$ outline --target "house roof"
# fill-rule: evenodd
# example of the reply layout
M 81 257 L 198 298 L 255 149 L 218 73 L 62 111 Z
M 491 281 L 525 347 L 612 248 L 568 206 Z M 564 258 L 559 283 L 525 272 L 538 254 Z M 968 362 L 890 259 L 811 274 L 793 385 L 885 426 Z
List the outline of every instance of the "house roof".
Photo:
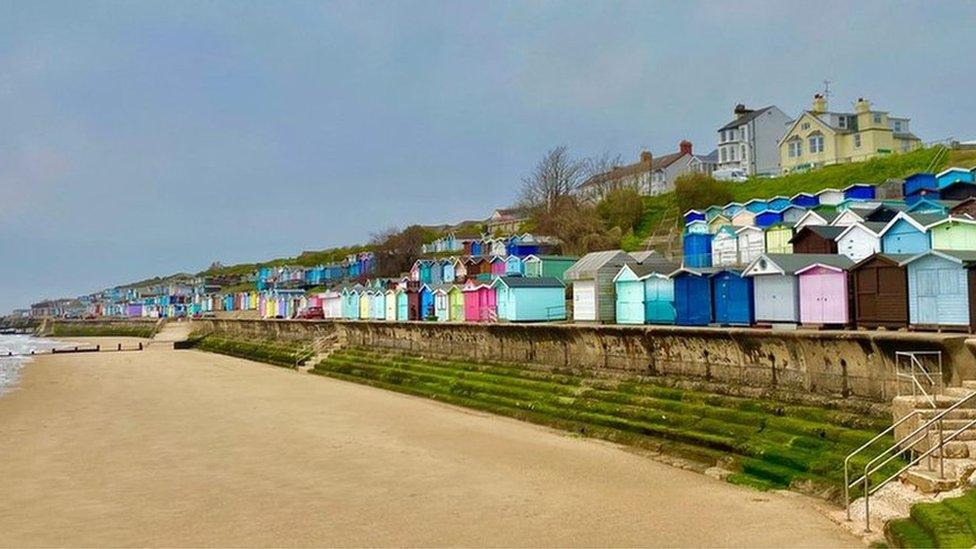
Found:
M 805 231 L 811 232 L 823 238 L 830 240 L 834 240 L 844 231 L 844 227 L 816 225 L 810 225 L 802 228 L 791 240 L 791 242 L 795 242 Z
M 750 122 L 773 107 L 772 105 L 754 110 L 739 117 L 720 128 L 716 131 L 722 131 L 739 127 Z
M 594 278 L 597 271 L 606 265 L 615 263 L 621 265 L 635 262 L 634 258 L 629 254 L 621 250 L 606 250 L 608 251 L 593 252 L 586 254 L 578 261 L 566 270 L 564 277 L 567 280 L 582 280 Z
M 509 276 L 504 276 L 496 279 L 491 285 L 503 284 L 511 288 L 563 288 L 564 284 L 559 279 L 552 277 L 531 277 Z
M 752 266 L 765 259 L 778 267 L 785 274 L 790 275 L 794 274 L 798 271 L 817 264 L 839 268 L 847 269 L 853 265 L 853 261 L 846 256 L 838 254 L 763 254 L 747 267 L 744 272 L 748 272 Z

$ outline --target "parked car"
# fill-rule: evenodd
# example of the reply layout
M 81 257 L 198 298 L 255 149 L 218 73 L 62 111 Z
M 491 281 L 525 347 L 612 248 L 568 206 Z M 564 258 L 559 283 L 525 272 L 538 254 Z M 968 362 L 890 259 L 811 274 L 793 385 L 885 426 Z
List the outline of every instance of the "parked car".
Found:
M 721 181 L 744 182 L 748 180 L 748 176 L 744 170 L 735 168 L 728 168 L 716 170 L 711 174 L 714 178 Z
M 324 312 L 322 307 L 313 306 L 308 308 L 300 313 L 295 317 L 298 319 L 324 319 Z

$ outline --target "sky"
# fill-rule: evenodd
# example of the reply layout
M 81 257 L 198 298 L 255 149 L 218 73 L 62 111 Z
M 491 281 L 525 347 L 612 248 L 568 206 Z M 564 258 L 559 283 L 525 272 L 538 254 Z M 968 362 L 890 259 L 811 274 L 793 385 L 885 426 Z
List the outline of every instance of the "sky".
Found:
M 367 2 L 146 1 L 132 2 L 0 0 L 0 313 L 48 297 L 75 296 L 151 276 L 203 270 L 214 260 L 229 264 L 296 255 L 302 251 L 360 243 L 388 227 L 482 219 L 516 200 L 521 180 L 548 149 L 563 144 L 579 156 L 613 154 L 632 162 L 644 148 L 659 156 L 675 151 L 680 140 L 691 139 L 697 152 L 709 153 L 736 102 L 758 107 L 773 104 L 796 116 L 829 79 L 832 110 L 850 110 L 857 97 L 868 97 L 877 108 L 912 118 L 913 131 L 925 141 L 976 138 L 976 73 L 973 69 L 976 2 L 739 2 L 411 1 Z

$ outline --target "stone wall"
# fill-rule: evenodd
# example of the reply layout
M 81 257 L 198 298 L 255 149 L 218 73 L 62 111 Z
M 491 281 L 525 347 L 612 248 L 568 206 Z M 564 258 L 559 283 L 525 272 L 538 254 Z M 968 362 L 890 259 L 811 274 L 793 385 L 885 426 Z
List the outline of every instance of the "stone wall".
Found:
M 307 340 L 337 333 L 347 344 L 467 358 L 477 360 L 535 364 L 555 368 L 687 378 L 739 386 L 764 388 L 845 398 L 854 397 L 887 403 L 898 391 L 894 377 L 896 351 L 942 350 L 944 354 L 944 371 L 947 384 L 957 385 L 964 379 L 976 379 L 976 358 L 965 342 L 968 336 L 876 331 L 801 331 L 789 332 L 744 328 L 699 328 L 664 326 L 539 325 L 406 322 L 251 320 L 202 320 L 205 330 L 231 335 L 263 339 Z

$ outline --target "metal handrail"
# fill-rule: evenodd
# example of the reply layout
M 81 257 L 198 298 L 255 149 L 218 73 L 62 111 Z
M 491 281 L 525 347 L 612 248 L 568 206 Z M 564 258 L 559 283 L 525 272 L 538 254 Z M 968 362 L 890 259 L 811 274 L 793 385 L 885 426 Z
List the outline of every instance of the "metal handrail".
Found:
M 876 492 L 886 484 L 925 457 L 931 455 L 935 449 L 943 447 L 945 443 L 954 439 L 959 433 L 976 425 L 976 420 L 972 420 L 964 427 L 958 430 L 947 440 L 942 437 L 942 420 L 949 414 L 955 411 L 976 398 L 976 390 L 961 399 L 951 406 L 936 414 L 922 425 L 892 444 L 865 465 L 864 474 L 852 482 L 848 482 L 847 463 L 852 456 L 865 448 L 860 448 L 845 459 L 845 498 L 848 509 L 848 519 L 850 519 L 850 502 L 849 489 L 863 482 L 864 488 L 866 531 L 870 531 L 869 518 L 869 503 L 870 495 Z M 932 426 L 939 423 L 940 440 L 938 445 L 933 446 L 912 460 L 898 472 L 878 483 L 872 489 L 870 483 L 870 475 L 876 473 L 903 452 L 913 450 L 913 447 L 926 438 Z M 918 413 L 917 409 L 873 439 L 875 441 L 882 436 Z M 924 431 L 926 437 L 907 443 Z M 943 454 L 940 452 L 940 469 L 942 466 Z
M 853 483 L 849 480 L 849 464 L 853 457 L 859 454 L 904 423 L 919 414 L 918 410 L 914 410 L 905 416 L 852 452 L 845 458 L 844 465 L 845 495 L 845 506 L 847 509 L 847 520 L 851 520 L 850 511 L 850 488 L 860 482 L 861 478 L 856 479 Z

